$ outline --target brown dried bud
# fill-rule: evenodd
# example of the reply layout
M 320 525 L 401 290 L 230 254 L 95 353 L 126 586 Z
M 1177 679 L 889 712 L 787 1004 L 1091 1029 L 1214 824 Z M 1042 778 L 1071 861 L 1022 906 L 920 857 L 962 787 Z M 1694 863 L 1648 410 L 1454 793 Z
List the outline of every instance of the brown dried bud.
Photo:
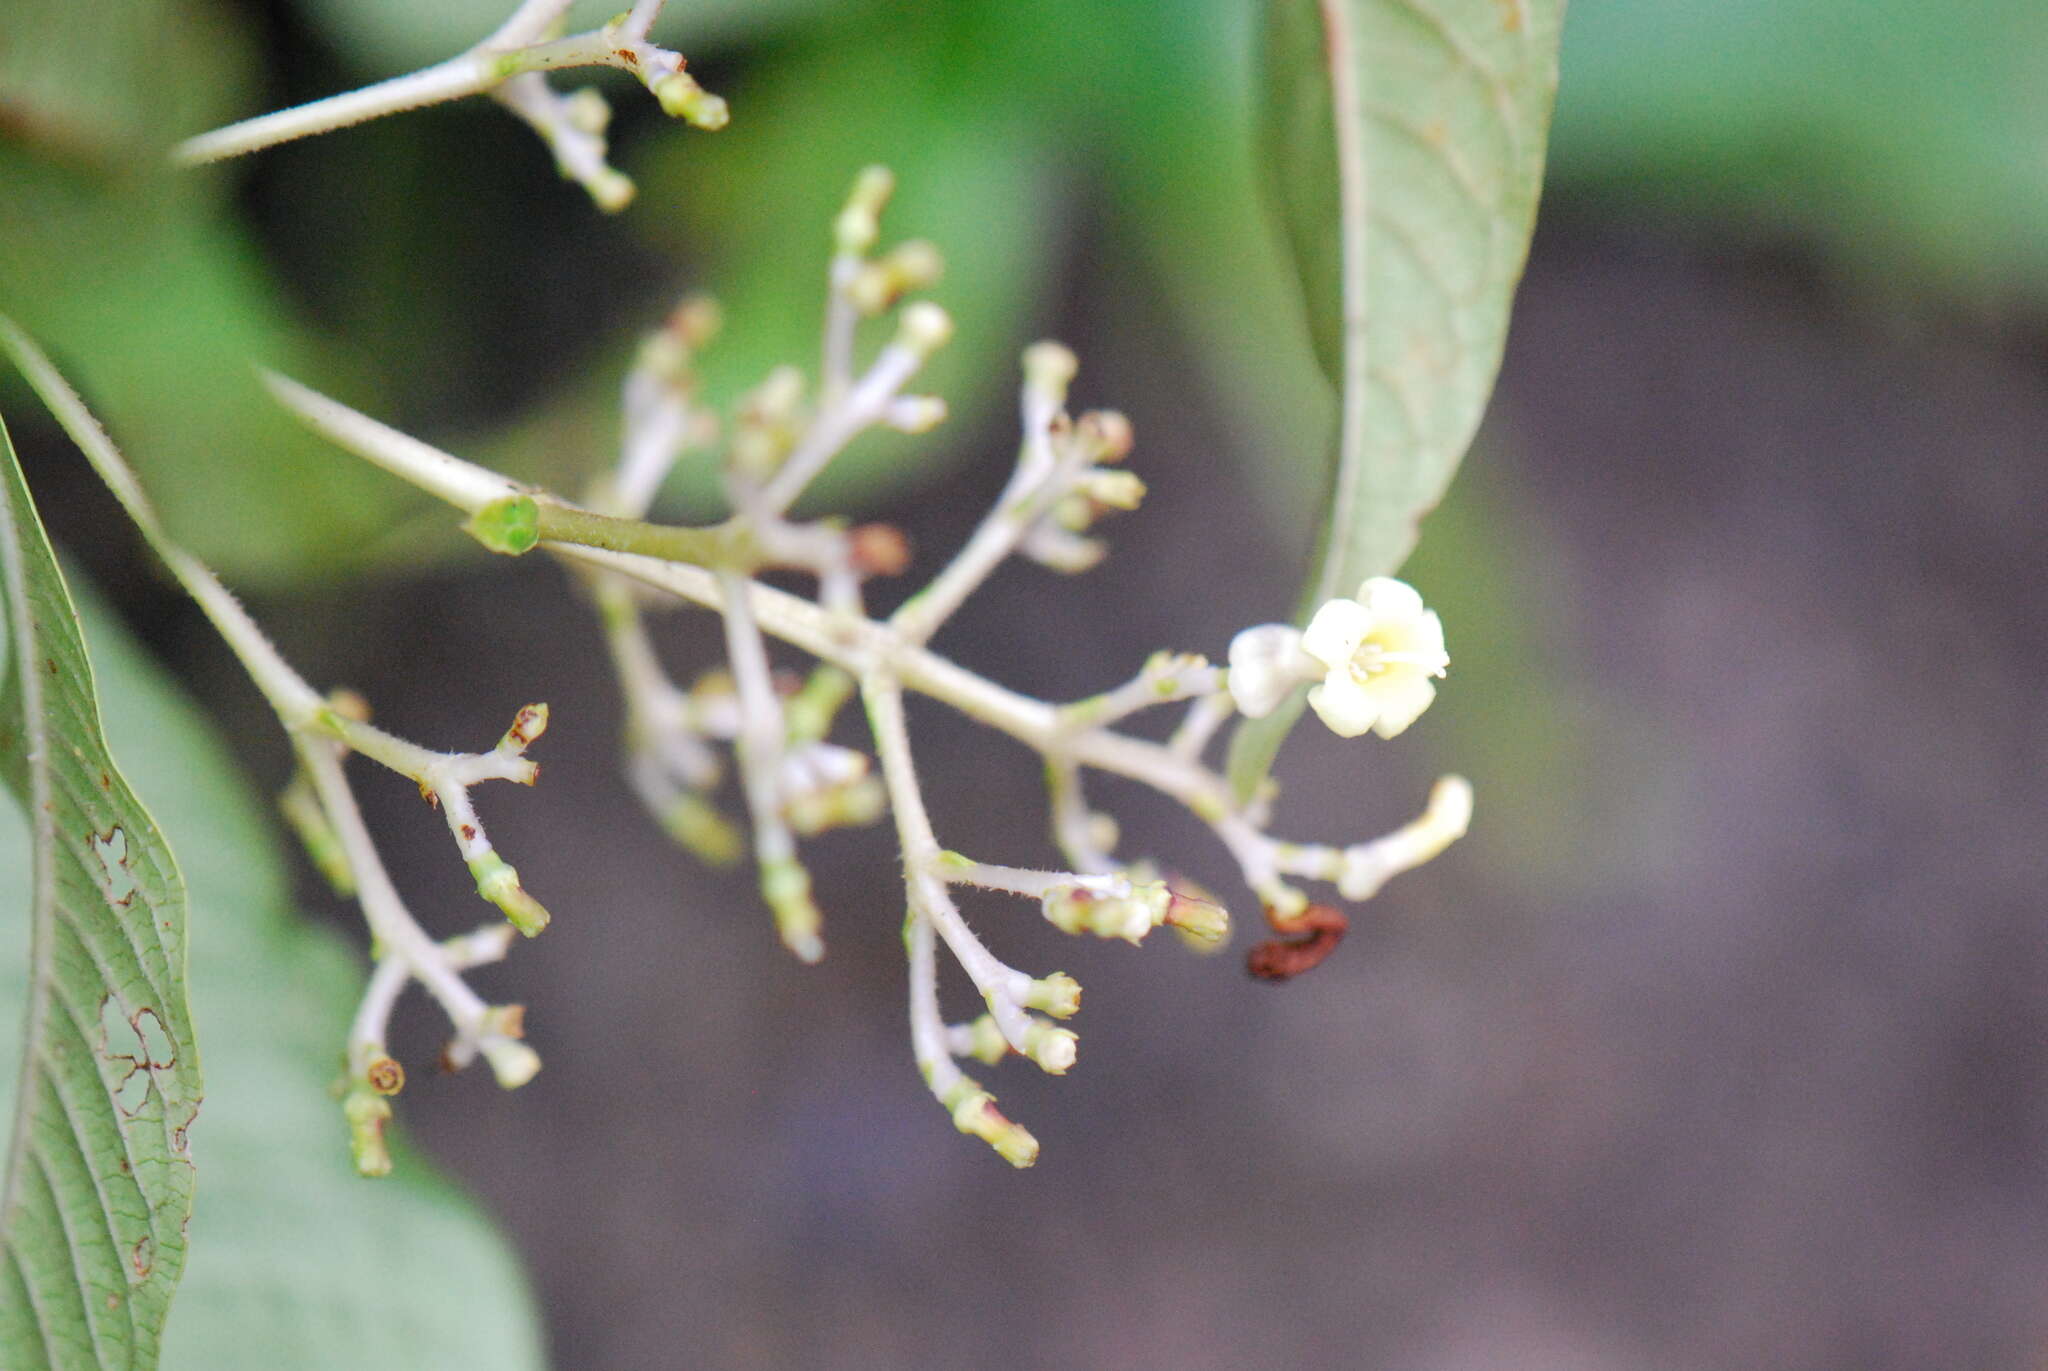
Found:
M 1282 918 L 1269 906 L 1266 911 L 1269 924 L 1283 936 L 1262 942 L 1249 951 L 1246 968 L 1254 978 L 1271 981 L 1288 980 L 1316 967 L 1333 952 L 1349 929 L 1348 917 L 1332 906 L 1311 904 L 1294 918 Z
M 907 537 L 898 529 L 888 524 L 870 523 L 853 528 L 849 534 L 849 555 L 854 570 L 864 576 L 893 576 L 902 574 L 910 564 L 911 552 Z

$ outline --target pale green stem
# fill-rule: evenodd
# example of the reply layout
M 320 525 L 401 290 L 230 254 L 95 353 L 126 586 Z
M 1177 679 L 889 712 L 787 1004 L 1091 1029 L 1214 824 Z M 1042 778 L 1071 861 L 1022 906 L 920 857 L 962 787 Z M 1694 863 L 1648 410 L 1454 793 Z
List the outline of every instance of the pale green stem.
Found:
M 810 483 L 859 432 L 881 421 L 891 402 L 924 362 L 924 353 L 899 341 L 885 346 L 860 382 L 838 403 L 820 412 L 755 502 L 755 513 L 771 518 L 785 513 Z
M 567 6 L 551 2 L 525 5 L 490 39 L 467 52 L 415 72 L 327 98 L 249 119 L 183 141 L 173 151 L 173 161 L 186 167 L 213 162 L 396 113 L 483 93 L 522 73 L 602 64 L 631 72 L 650 88 L 681 71 L 681 58 L 645 42 L 645 28 L 635 29 L 643 10 L 658 11 L 660 5 L 636 6 L 626 25 L 545 41 L 541 36 Z
M 321 696 L 289 666 L 259 627 L 212 572 L 169 537 L 133 473 L 105 431 L 35 343 L 10 320 L 0 317 L 0 340 L 23 373 L 162 560 L 218 630 L 287 727 L 302 727 L 325 707 Z
M 1032 1021 L 1021 1002 L 1030 994 L 1032 978 L 1002 963 L 974 936 L 933 867 L 940 851 L 916 777 L 903 710 L 901 686 L 887 670 L 875 670 L 862 676 L 862 693 L 899 836 L 909 907 L 930 922 L 982 995 L 1005 1038 L 1019 1053 L 1030 1053 Z
M 325 740 L 295 735 L 294 742 L 356 878 L 359 904 L 375 941 L 387 955 L 398 957 L 441 1006 L 461 1039 L 476 1037 L 488 1007 L 447 964 L 436 945 L 409 913 L 386 872 L 345 778 L 336 748 Z
M 1234 702 L 1226 692 L 1197 697 L 1167 743 L 1169 751 L 1186 761 L 1198 762 L 1218 729 L 1236 713 Z
M 1009 892 L 1033 899 L 1041 899 L 1055 886 L 1074 885 L 1105 894 L 1129 894 L 1129 882 L 1125 878 L 1104 874 L 1093 874 L 1020 868 L 976 861 L 949 852 L 941 854 L 930 864 L 934 875 L 951 884 L 962 884 Z
M 351 1075 L 360 1079 L 373 1057 L 384 1050 L 388 1035 L 389 1019 L 397 1001 L 413 974 L 411 966 L 403 957 L 387 954 L 379 959 L 367 985 L 349 1034 L 348 1051 Z M 517 932 L 502 921 L 436 944 L 437 955 L 451 971 L 458 972 L 504 959 Z
M 1154 656 L 1134 679 L 1117 688 L 1062 707 L 1062 719 L 1075 731 L 1108 726 L 1145 709 L 1198 696 L 1213 696 L 1219 689 L 1223 672 L 1198 656 L 1160 652 Z
M 1055 842 L 1077 871 L 1094 874 L 1112 870 L 1115 865 L 1114 857 L 1092 832 L 1097 819 L 1087 805 L 1078 766 L 1067 755 L 1054 753 L 1047 755 L 1045 769 L 1051 826 Z
M 1030 528 L 1041 501 L 1037 499 L 1056 475 L 1059 464 L 1049 435 L 1063 396 L 1027 382 L 1022 397 L 1024 436 L 1016 466 L 999 499 L 964 546 L 930 584 L 907 601 L 892 617 L 890 624 L 907 642 L 920 644 L 927 640 L 1016 548 Z
M 913 904 L 908 912 L 905 939 L 909 970 L 909 1014 L 913 1056 L 931 1092 L 944 1105 L 949 1105 L 954 1092 L 964 1079 L 951 1054 L 937 990 L 936 942 L 930 917 Z
M 740 703 L 740 727 L 735 744 L 754 827 L 757 859 L 764 864 L 792 860 L 795 855 L 794 841 L 780 816 L 779 780 L 785 731 L 766 655 L 766 649 L 745 594 L 745 578 L 727 572 L 720 577 L 728 655 Z
M 862 675 L 875 663 L 885 663 L 899 685 L 930 696 L 1048 756 L 1135 779 L 1180 802 L 1214 828 L 1246 869 L 1248 883 L 1263 896 L 1276 888 L 1277 874 L 1246 836 L 1260 836 L 1243 818 L 1223 776 L 1169 747 L 1099 727 L 1069 734 L 1056 707 L 1007 689 L 930 652 L 890 623 L 848 619 L 798 597 L 755 582 L 745 583 L 745 600 L 760 628 L 820 658 Z M 508 479 L 433 448 L 280 377 L 268 378 L 280 400 L 333 440 L 469 513 L 519 490 Z M 714 610 L 727 602 L 714 574 L 698 567 L 570 544 L 550 544 L 550 549 L 567 559 L 619 574 Z
M 821 404 L 828 409 L 844 406 L 853 385 L 853 352 L 859 313 L 851 297 L 851 287 L 863 264 L 862 255 L 842 250 L 834 255 L 830 267 L 821 366 Z

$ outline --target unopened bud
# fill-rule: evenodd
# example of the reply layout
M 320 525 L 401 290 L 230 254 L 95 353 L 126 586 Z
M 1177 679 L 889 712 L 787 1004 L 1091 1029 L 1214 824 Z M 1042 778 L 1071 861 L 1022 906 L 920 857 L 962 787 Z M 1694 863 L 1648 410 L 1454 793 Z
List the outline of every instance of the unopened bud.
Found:
M 349 1127 L 352 1159 L 358 1174 L 371 1178 L 387 1176 L 393 1167 L 385 1134 L 393 1111 L 388 1100 L 368 1089 L 351 1090 L 343 1102 L 343 1111 Z
M 1127 470 L 1096 470 L 1087 472 L 1080 484 L 1080 491 L 1097 504 L 1127 511 L 1136 509 L 1146 494 L 1146 486 L 1142 479 Z
M 1068 1018 L 1079 1011 L 1082 988 L 1075 979 L 1062 971 L 1032 981 L 1021 1000 L 1026 1007 L 1039 1010 L 1056 1018 Z
M 721 307 L 715 298 L 705 294 L 693 294 L 683 299 L 665 320 L 665 327 L 692 349 L 702 348 L 714 338 L 722 327 L 723 319 Z
M 1024 1127 L 1009 1120 L 995 1108 L 994 1097 L 970 1079 L 963 1077 L 942 1103 L 947 1107 L 958 1130 L 988 1142 L 1009 1163 L 1021 1169 L 1034 1164 L 1040 1147 L 1036 1140 Z
M 1077 1058 L 1078 1035 L 1068 1029 L 1034 1019 L 1025 1035 L 1024 1045 L 1027 1056 L 1049 1074 L 1062 1075 L 1073 1066 Z
M 500 1087 L 509 1090 L 518 1088 L 529 1082 L 540 1070 L 542 1063 L 538 1053 L 525 1043 L 510 1038 L 490 1037 L 482 1040 L 479 1047 Z
M 811 895 L 811 880 L 806 869 L 792 857 L 764 864 L 760 871 L 760 889 L 772 912 L 780 940 L 801 961 L 811 965 L 822 959 L 825 950 L 821 935 L 822 915 Z
M 1164 919 L 1173 897 L 1163 882 L 1123 883 L 1125 889 L 1110 894 L 1073 881 L 1052 886 L 1042 899 L 1042 908 L 1047 920 L 1068 934 L 1090 933 L 1102 937 L 1117 937 L 1136 944 Z
M 725 100 L 704 90 L 687 72 L 679 71 L 656 81 L 651 88 L 664 111 L 673 117 L 680 117 L 697 128 L 713 131 L 723 128 L 729 121 L 729 110 Z
M 966 1052 L 955 1054 L 970 1056 L 988 1065 L 995 1065 L 1008 1055 L 1010 1047 L 992 1015 L 984 1014 L 967 1027 Z
M 879 314 L 910 292 L 927 288 L 939 279 L 943 270 L 943 261 L 937 249 L 929 242 L 913 240 L 902 244 L 880 259 L 863 267 L 847 285 L 848 297 L 858 310 L 870 316 Z
M 591 136 L 602 135 L 608 126 L 612 113 L 611 106 L 599 91 L 591 87 L 582 87 L 563 98 L 561 109 L 569 125 L 578 131 Z
M 506 862 L 493 850 L 487 850 L 467 862 L 479 894 L 500 909 L 511 924 L 527 937 L 535 936 L 546 928 L 550 920 L 549 912 L 522 887 L 515 868 Z
M 1052 570 L 1066 574 L 1078 574 L 1089 570 L 1100 563 L 1107 553 L 1107 545 L 1100 540 L 1083 537 L 1054 523 L 1040 523 L 1033 528 L 1020 545 L 1020 550 L 1027 556 Z
M 1089 411 L 1076 422 L 1076 437 L 1087 446 L 1091 461 L 1113 463 L 1121 461 L 1129 454 L 1135 440 L 1129 419 L 1119 411 Z
M 800 836 L 809 837 L 840 828 L 865 827 L 877 821 L 886 809 L 886 791 L 878 779 L 868 776 L 820 792 L 794 797 L 786 802 L 783 811 L 791 826 Z
M 1051 341 L 1042 341 L 1027 348 L 1023 355 L 1023 367 L 1027 386 L 1032 390 L 1051 395 L 1056 401 L 1063 401 L 1068 387 L 1077 372 L 1078 362 L 1073 352 L 1062 344 Z
M 835 248 L 839 254 L 863 256 L 872 249 L 879 235 L 879 217 L 894 189 L 894 177 L 887 167 L 872 164 L 859 174 L 845 207 L 834 222 Z
M 896 342 L 923 358 L 927 358 L 951 339 L 954 326 L 950 315 L 941 307 L 928 301 L 920 301 L 908 306 L 902 313 Z
M 725 867 L 734 864 L 743 855 L 744 846 L 740 831 L 709 801 L 695 793 L 685 793 L 677 798 L 662 817 L 664 827 L 679 844 L 712 867 Z
M 1230 924 L 1228 913 L 1222 906 L 1208 899 L 1173 890 L 1163 921 L 1192 942 L 1211 944 L 1219 942 L 1229 934 Z
M 778 469 L 794 444 L 800 424 L 804 381 L 801 371 L 792 366 L 780 366 L 739 401 L 737 429 L 730 457 L 735 468 L 763 479 Z
M 518 711 L 513 722 L 496 746 L 497 751 L 516 754 L 523 753 L 526 747 L 543 735 L 549 722 L 549 706 L 544 702 L 524 706 Z
M 637 186 L 629 176 L 607 165 L 599 167 L 582 180 L 597 208 L 606 213 L 618 213 L 630 205 L 637 195 Z

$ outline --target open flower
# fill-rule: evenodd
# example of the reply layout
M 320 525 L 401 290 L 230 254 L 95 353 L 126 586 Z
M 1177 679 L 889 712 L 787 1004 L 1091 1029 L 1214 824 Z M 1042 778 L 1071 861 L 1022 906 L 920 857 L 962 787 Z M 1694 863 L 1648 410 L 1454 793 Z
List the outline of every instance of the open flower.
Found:
M 1435 698 L 1431 678 L 1444 676 L 1448 663 L 1440 618 L 1425 608 L 1419 593 L 1401 580 L 1377 576 L 1362 583 L 1355 599 L 1333 599 L 1320 607 L 1301 637 L 1301 649 L 1327 670 L 1322 683 L 1312 688 L 1307 699 L 1327 726 L 1341 736 L 1355 737 L 1369 730 L 1390 739 L 1411 725 Z

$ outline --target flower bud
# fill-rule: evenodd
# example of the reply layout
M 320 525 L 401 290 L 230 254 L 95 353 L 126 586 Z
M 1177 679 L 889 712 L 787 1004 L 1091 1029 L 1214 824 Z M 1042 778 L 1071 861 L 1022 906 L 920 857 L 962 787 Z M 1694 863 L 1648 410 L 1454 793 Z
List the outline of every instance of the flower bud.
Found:
M 902 311 L 897 339 L 898 344 L 912 351 L 921 359 L 927 358 L 950 340 L 954 327 L 951 317 L 943 308 L 929 301 L 918 301 Z
M 1026 1033 L 1024 1043 L 1025 1052 L 1033 1062 L 1050 1074 L 1061 1075 L 1073 1066 L 1077 1058 L 1078 1035 L 1071 1030 L 1034 1019 Z
M 1210 900 L 1176 891 L 1171 896 L 1164 921 L 1190 940 L 1200 943 L 1218 943 L 1228 935 L 1230 927 L 1229 915 L 1222 906 Z
M 811 895 L 811 880 L 807 870 L 792 857 L 765 863 L 760 868 L 760 889 L 772 912 L 781 942 L 806 964 L 821 961 L 825 950 L 821 935 L 822 915 Z
M 894 177 L 887 167 L 872 164 L 859 174 L 847 203 L 835 221 L 834 234 L 836 252 L 844 255 L 863 256 L 872 249 L 879 235 L 879 217 L 894 189 Z
M 1129 453 L 1135 440 L 1128 417 L 1117 411 L 1088 411 L 1076 423 L 1076 436 L 1085 445 L 1091 462 L 1120 463 Z
M 387 1100 L 366 1087 L 349 1091 L 343 1102 L 343 1112 L 349 1127 L 352 1159 L 359 1175 L 371 1178 L 387 1176 L 393 1167 L 385 1134 L 393 1110 Z
M 542 1063 L 538 1053 L 522 1041 L 501 1037 L 488 1037 L 479 1042 L 479 1047 L 501 1088 L 509 1090 L 518 1088 L 529 1082 L 540 1070 Z
M 698 128 L 714 132 L 729 123 L 729 109 L 724 99 L 705 90 L 687 72 L 677 71 L 654 82 L 651 89 L 666 114 L 681 118 Z
M 527 937 L 535 936 L 546 928 L 550 920 L 549 912 L 522 887 L 515 868 L 503 861 L 494 850 L 488 849 L 466 863 L 474 877 L 479 895 L 499 908 L 511 924 Z
M 611 106 L 599 91 L 591 87 L 582 87 L 564 97 L 561 107 L 564 116 L 571 127 L 582 133 L 595 137 L 605 133 L 612 115 Z
M 1032 981 L 1020 1001 L 1027 1007 L 1039 1010 L 1056 1018 L 1068 1018 L 1079 1011 L 1082 988 L 1075 979 L 1063 972 L 1058 972 Z
M 1142 479 L 1129 471 L 1096 469 L 1086 473 L 1079 484 L 1079 489 L 1086 497 L 1100 505 L 1128 511 L 1136 509 L 1146 494 L 1146 486 Z
M 928 242 L 914 240 L 900 245 L 882 258 L 863 267 L 847 285 L 847 296 L 859 311 L 869 316 L 878 315 L 909 292 L 926 288 L 938 280 L 942 272 L 943 263 L 937 249 Z

